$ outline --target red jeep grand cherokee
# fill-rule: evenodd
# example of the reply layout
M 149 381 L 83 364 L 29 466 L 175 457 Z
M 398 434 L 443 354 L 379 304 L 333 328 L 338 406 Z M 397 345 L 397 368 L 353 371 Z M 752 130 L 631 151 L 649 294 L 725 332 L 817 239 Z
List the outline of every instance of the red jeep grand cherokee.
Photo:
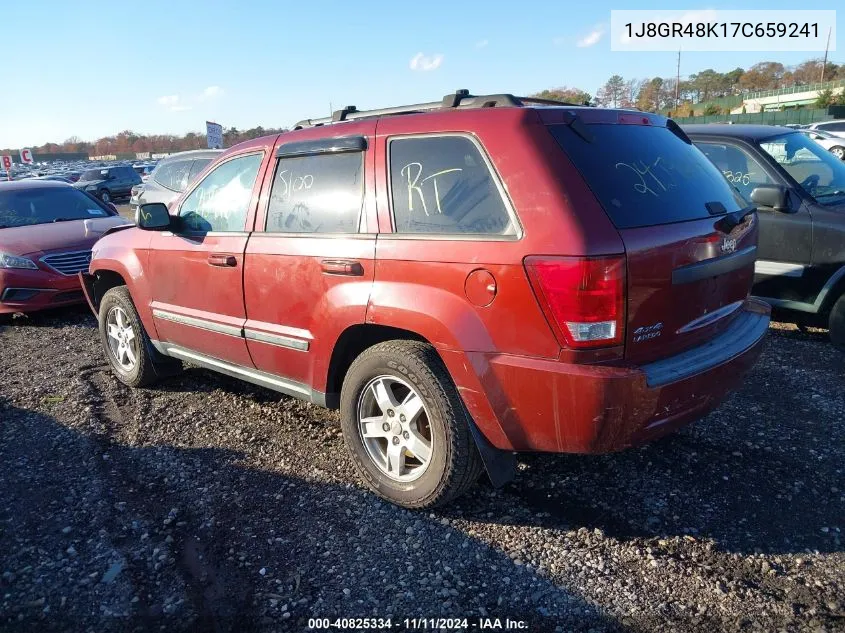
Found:
M 721 174 L 671 120 L 645 113 L 570 106 L 502 95 L 474 96 L 462 91 L 436 102 L 360 113 L 350 106 L 326 120 L 300 122 L 294 131 L 242 143 L 219 156 L 172 206 L 142 205 L 136 227 L 99 240 L 84 286 L 99 323 L 105 353 L 119 379 L 130 386 L 144 386 L 189 362 L 341 411 L 343 434 L 357 469 L 376 494 L 405 507 L 425 507 L 451 500 L 471 486 L 485 466 L 496 486 L 513 476 L 516 451 L 595 453 L 619 450 L 661 435 L 710 411 L 739 381 L 759 354 L 769 320 L 768 306 L 748 298 L 754 270 L 758 220 L 752 208 L 743 208 Z

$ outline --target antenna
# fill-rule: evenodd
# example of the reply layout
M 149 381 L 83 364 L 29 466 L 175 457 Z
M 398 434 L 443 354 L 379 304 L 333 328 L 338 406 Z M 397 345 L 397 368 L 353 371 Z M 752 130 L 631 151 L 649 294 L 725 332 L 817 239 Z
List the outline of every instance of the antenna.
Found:
M 824 58 L 821 70 L 820 78 L 820 82 L 823 83 L 828 56 L 830 39 L 832 27 L 829 27 L 828 35 Z
M 681 51 L 680 48 L 678 52 L 677 63 L 676 77 L 675 96 L 675 109 L 677 110 L 679 106 L 680 82 L 680 67 Z

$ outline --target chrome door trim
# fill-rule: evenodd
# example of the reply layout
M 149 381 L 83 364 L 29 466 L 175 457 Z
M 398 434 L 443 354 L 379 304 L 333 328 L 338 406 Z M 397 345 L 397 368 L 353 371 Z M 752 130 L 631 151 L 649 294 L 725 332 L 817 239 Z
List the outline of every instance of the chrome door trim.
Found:
M 282 335 L 272 334 L 248 328 L 244 328 L 244 337 L 248 340 L 260 342 L 285 348 L 293 349 L 299 351 L 308 351 L 310 346 L 309 341 L 294 338 Z
M 160 351 L 169 356 L 185 360 L 211 370 L 295 397 L 319 404 L 321 400 L 320 395 L 306 385 L 271 374 L 228 362 L 175 345 L 165 342 L 155 341 L 154 345 Z
M 244 337 L 243 327 L 239 327 L 222 324 L 207 320 L 183 315 L 159 309 L 153 309 L 153 317 L 156 318 L 213 332 L 240 338 Z

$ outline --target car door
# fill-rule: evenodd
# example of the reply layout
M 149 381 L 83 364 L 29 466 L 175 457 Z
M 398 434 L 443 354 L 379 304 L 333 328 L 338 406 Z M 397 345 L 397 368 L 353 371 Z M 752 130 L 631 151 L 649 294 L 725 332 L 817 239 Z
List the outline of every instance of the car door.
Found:
M 291 380 L 299 390 L 324 392 L 329 361 L 336 341 L 347 328 L 363 323 L 373 280 L 376 230 L 374 191 L 374 163 L 371 149 L 375 122 L 345 122 L 341 136 L 327 139 L 323 127 L 280 135 L 267 175 L 255 229 L 246 248 L 244 278 L 246 312 L 245 337 L 256 368 Z M 320 394 L 309 394 L 320 402 Z
M 807 207 L 802 202 L 801 198 L 793 193 L 790 198 L 794 213 L 786 213 L 766 207 L 758 207 L 760 226 L 758 249 L 758 260 L 755 265 L 755 283 L 752 294 L 763 297 L 782 298 L 800 293 L 801 279 L 811 261 L 812 247 L 812 217 Z M 695 143 L 722 172 L 750 205 L 751 191 L 757 186 L 774 184 L 792 188 L 790 184 L 769 164 L 765 157 L 752 147 L 737 139 L 720 138 L 711 140 L 695 139 Z
M 254 147 L 224 159 L 185 195 L 177 207 L 174 231 L 154 234 L 150 244 L 148 265 L 151 279 L 152 299 L 151 306 L 158 336 L 161 340 L 185 350 L 250 367 L 252 363 L 243 336 L 245 316 L 243 297 L 243 273 L 244 253 L 260 186 L 258 175 L 262 173 L 267 150 Z
M 121 167 L 111 171 L 115 178 L 112 182 L 112 198 L 120 198 L 128 194 L 128 187 L 129 179 L 126 172 L 127 168 Z

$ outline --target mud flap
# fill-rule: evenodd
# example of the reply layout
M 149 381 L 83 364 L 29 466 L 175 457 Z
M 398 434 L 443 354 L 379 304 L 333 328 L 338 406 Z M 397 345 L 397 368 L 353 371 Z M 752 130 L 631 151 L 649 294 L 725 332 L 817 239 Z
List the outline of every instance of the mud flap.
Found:
M 467 416 L 470 429 L 489 478 L 494 488 L 500 488 L 513 481 L 516 475 L 517 460 L 514 452 L 499 449 L 492 445 L 480 431 L 470 416 Z
M 95 301 L 98 299 L 95 295 L 95 289 L 94 287 L 95 277 L 88 273 L 79 271 L 78 276 L 82 290 L 87 302 L 96 319 L 99 317 L 98 311 L 95 305 Z

